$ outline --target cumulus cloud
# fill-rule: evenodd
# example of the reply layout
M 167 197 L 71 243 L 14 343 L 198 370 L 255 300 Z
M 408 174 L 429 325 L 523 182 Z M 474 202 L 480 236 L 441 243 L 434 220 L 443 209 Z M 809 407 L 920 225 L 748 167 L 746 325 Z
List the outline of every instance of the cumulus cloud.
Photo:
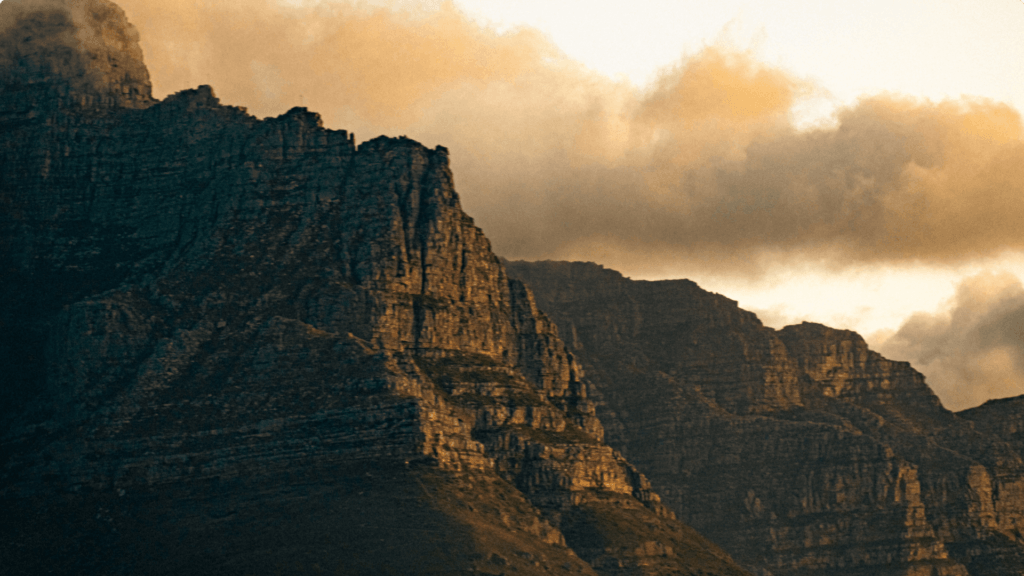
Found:
M 463 205 L 490 237 L 497 252 L 510 258 L 596 260 L 631 275 L 716 273 L 750 275 L 799 262 L 835 267 L 908 263 L 953 263 L 1024 247 L 1017 220 L 1024 207 L 1024 145 L 1020 115 L 1007 105 L 981 100 L 932 102 L 891 95 L 872 96 L 838 112 L 833 126 L 797 131 L 790 111 L 818 88 L 784 71 L 762 64 L 750 52 L 715 45 L 683 58 L 651 86 L 638 87 L 595 74 L 565 56 L 542 34 L 525 28 L 501 33 L 476 23 L 448 2 L 432 8 L 387 9 L 353 0 L 327 2 L 196 0 L 120 0 L 140 33 L 158 96 L 208 82 L 225 102 L 245 106 L 258 115 L 278 114 L 300 104 L 322 113 L 327 124 L 368 139 L 378 134 L 403 135 L 449 147 Z
M 890 358 L 909 361 L 926 376 L 928 382 L 949 409 L 958 410 L 976 406 L 989 399 L 1024 394 L 1024 286 L 1017 277 L 1007 273 L 985 273 L 964 280 L 945 311 L 934 314 L 918 313 L 906 320 L 896 333 L 879 346 L 880 352 Z

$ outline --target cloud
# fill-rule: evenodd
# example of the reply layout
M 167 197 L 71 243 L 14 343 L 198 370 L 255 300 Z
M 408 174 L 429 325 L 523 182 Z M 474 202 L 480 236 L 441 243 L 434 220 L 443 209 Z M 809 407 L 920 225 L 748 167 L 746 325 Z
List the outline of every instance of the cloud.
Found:
M 926 376 L 928 382 L 949 409 L 958 410 L 976 406 L 989 399 L 1024 394 L 1024 286 L 1017 277 L 1007 273 L 984 273 L 964 280 L 945 311 L 934 314 L 917 313 L 906 320 L 897 332 L 879 346 L 879 352 L 890 358 L 909 361 Z
M 142 44 L 158 96 L 207 82 L 226 103 L 246 106 L 257 115 L 275 115 L 299 104 L 322 113 L 328 126 L 352 131 L 364 140 L 385 132 L 449 147 L 462 204 L 490 237 L 497 252 L 511 258 L 596 260 L 631 275 L 715 273 L 750 276 L 797 263 L 834 267 L 915 263 L 950 264 L 1024 248 L 1017 217 L 1024 209 L 1024 144 L 1020 114 L 1004 104 L 982 100 L 933 102 L 894 95 L 874 95 L 838 112 L 833 126 L 797 131 L 791 110 L 822 90 L 785 71 L 760 63 L 753 53 L 718 44 L 684 57 L 650 86 L 638 87 L 598 75 L 566 57 L 540 32 L 522 28 L 503 33 L 476 23 L 448 2 L 431 9 L 407 3 L 397 10 L 346 0 L 327 2 L 195 0 L 120 0 L 142 35 Z
M 126 19 L 122 9 L 108 0 L 10 0 L 0 5 L 0 76 L 4 83 L 32 81 L 55 75 L 63 76 L 71 85 L 82 91 L 95 94 L 113 91 L 108 97 L 124 102 L 134 97 L 148 103 L 149 75 L 142 63 L 143 56 L 138 44 L 138 32 Z M 135 93 L 131 96 L 121 90 L 121 86 L 131 87 Z
M 786 71 L 759 62 L 754 53 L 719 43 L 683 57 L 650 86 L 638 87 L 593 73 L 567 57 L 541 33 L 524 27 L 502 33 L 472 20 L 448 1 L 429 8 L 412 1 L 386 7 L 355 0 L 300 2 L 293 0 L 119 0 L 138 30 L 156 96 L 209 83 L 225 103 L 245 106 L 257 116 L 276 115 L 301 104 L 321 113 L 328 126 L 353 131 L 364 140 L 380 134 L 401 135 L 449 147 L 462 204 L 489 236 L 497 252 L 512 259 L 590 259 L 634 276 L 731 275 L 749 280 L 784 269 L 879 269 L 894 265 L 949 265 L 1024 249 L 1019 219 L 1024 210 L 1024 130 L 1019 112 L 1004 104 L 978 99 L 935 102 L 890 94 L 873 95 L 837 112 L 832 125 L 806 130 L 796 129 L 792 111 L 823 90 Z M 882 347 L 883 354 L 915 362 L 950 407 L 963 408 L 993 396 L 1022 393 L 1021 283 L 1008 276 L 984 276 L 964 283 L 948 312 L 911 317 Z M 1 7 L 0 29 L 11 24 L 17 7 L 72 6 L 75 22 L 83 22 L 83 6 L 106 6 L 105 0 L 6 0 Z
M 204 83 L 213 85 L 222 100 L 245 105 L 258 115 L 276 114 L 303 102 L 335 123 L 351 120 L 389 125 L 411 123 L 420 108 L 444 93 L 470 84 L 479 87 L 514 79 L 529 67 L 559 54 L 556 48 L 536 31 L 522 29 L 500 35 L 477 25 L 447 1 L 434 10 L 392 9 L 352 1 L 303 3 L 268 0 L 182 0 L 168 3 L 149 0 L 123 0 L 119 1 L 142 32 L 147 61 L 155 76 L 155 91 L 165 94 Z

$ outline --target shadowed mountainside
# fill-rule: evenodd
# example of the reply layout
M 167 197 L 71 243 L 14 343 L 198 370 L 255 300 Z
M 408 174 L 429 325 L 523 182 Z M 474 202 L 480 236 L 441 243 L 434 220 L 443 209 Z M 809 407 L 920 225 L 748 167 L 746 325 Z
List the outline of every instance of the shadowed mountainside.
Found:
M 319 116 L 300 107 L 266 121 L 220 103 L 208 86 L 153 101 L 134 30 L 120 9 L 108 1 L 6 0 L 0 7 L 0 361 L 2 464 L 0 468 L 0 565 L 11 574 L 469 574 L 744 575 L 722 551 L 668 513 L 641 474 L 606 444 L 578 365 L 521 282 L 509 279 L 486 239 L 460 207 L 444 148 L 430 150 L 408 139 L 378 138 L 356 146 L 352 135 L 323 128 Z
M 609 441 L 647 475 L 668 506 L 744 564 L 775 576 L 958 575 L 984 576 L 1024 574 L 1024 485 L 1019 400 L 996 401 L 958 415 L 943 408 L 920 374 L 906 363 L 889 361 L 869 349 L 859 334 L 809 323 L 773 330 L 725 297 L 702 290 L 691 281 L 634 281 L 594 264 L 562 262 L 508 262 L 509 274 L 531 286 L 539 306 L 553 318 L 570 349 L 586 369 Z

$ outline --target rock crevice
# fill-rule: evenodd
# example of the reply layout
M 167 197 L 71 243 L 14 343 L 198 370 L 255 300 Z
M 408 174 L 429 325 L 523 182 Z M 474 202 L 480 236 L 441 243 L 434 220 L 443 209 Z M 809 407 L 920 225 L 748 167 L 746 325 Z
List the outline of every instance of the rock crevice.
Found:
M 1020 537 L 1022 464 L 1020 443 L 1013 440 L 1013 402 L 996 403 L 957 415 L 943 408 L 922 377 L 908 363 L 891 361 L 870 350 L 858 334 L 809 323 L 773 330 L 726 298 L 702 290 L 690 281 L 637 282 L 594 264 L 561 262 L 511 262 L 509 274 L 524 281 L 563 333 L 573 334 L 571 351 L 586 369 L 609 441 L 645 474 L 669 507 L 756 572 L 777 575 L 961 575 L 1024 574 L 1024 546 Z
M 525 574 L 744 574 L 721 550 L 672 517 L 643 475 L 606 443 L 579 366 L 522 283 L 510 279 L 483 234 L 461 210 L 445 148 L 428 149 L 406 138 L 377 138 L 357 145 L 349 133 L 324 128 L 319 116 L 301 107 L 262 121 L 219 101 L 206 86 L 153 101 L 135 34 L 118 7 L 107 1 L 7 0 L 0 7 L 0 272 L 0 365 L 13 367 L 0 376 L 0 510 L 6 520 L 0 546 L 5 567 L 19 573 L 212 574 L 353 573 L 489 574 L 496 565 Z

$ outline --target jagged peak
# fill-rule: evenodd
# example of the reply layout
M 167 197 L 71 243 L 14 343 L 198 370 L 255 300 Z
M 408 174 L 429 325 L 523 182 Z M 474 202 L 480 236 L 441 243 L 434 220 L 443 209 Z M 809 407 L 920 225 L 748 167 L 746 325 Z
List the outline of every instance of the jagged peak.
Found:
M 831 341 L 840 340 L 846 340 L 850 341 L 859 347 L 868 347 L 862 336 L 856 332 L 849 330 L 833 328 L 819 323 L 803 321 L 799 324 L 790 325 L 785 327 L 778 331 L 779 335 L 784 338 L 791 336 L 792 337 L 815 340 L 827 340 Z
M 172 102 L 181 101 L 200 106 L 208 107 L 212 107 L 220 105 L 220 100 L 215 94 L 213 88 L 208 85 L 201 85 L 195 88 L 183 90 L 175 93 L 166 98 L 166 102 Z
M 403 135 L 396 137 L 392 137 L 381 135 L 364 142 L 360 145 L 360 148 L 366 147 L 366 149 L 381 150 L 398 147 L 403 148 L 417 149 L 425 151 L 431 150 L 416 140 Z M 447 156 L 447 148 L 439 146 L 432 151 L 437 152 L 442 152 Z
M 276 118 L 279 120 L 297 120 L 301 123 L 318 128 L 323 128 L 324 126 L 322 118 L 320 114 L 316 112 L 311 112 L 307 107 L 294 107 Z
M 144 63 L 138 33 L 121 8 L 108 0 L 6 0 L 0 4 L 0 86 L 4 91 L 35 86 L 49 87 L 57 92 L 63 102 L 86 107 L 144 107 L 153 103 L 149 73 Z
M 515 260 L 503 260 L 506 265 L 519 266 L 517 265 L 527 266 L 535 270 L 540 270 L 547 274 L 556 273 L 562 276 L 582 279 L 589 278 L 600 278 L 606 281 L 614 281 L 627 279 L 624 275 L 617 271 L 603 266 L 595 262 L 547 260 L 539 261 Z

